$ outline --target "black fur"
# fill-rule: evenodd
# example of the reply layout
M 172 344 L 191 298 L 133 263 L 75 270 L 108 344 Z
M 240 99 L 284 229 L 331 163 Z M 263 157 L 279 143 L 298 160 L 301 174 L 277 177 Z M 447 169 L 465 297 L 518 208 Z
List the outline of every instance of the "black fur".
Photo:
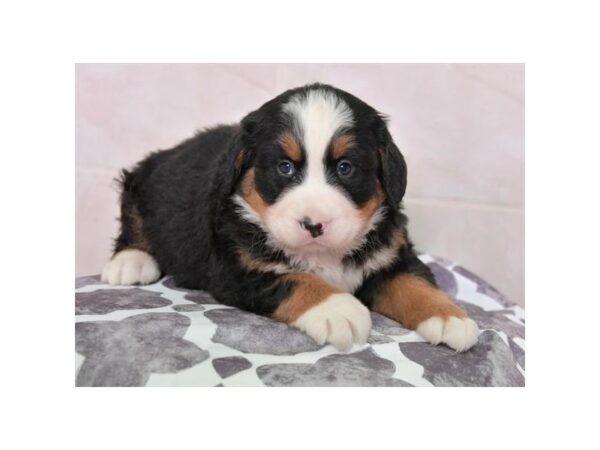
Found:
M 399 251 L 397 260 L 388 268 L 367 278 L 356 294 L 367 306 L 371 305 L 374 293 L 383 281 L 401 272 L 412 273 L 436 284 L 429 269 L 416 258 L 405 229 L 407 220 L 399 207 L 406 188 L 407 174 L 405 161 L 393 142 L 384 120 L 378 112 L 354 96 L 330 86 L 314 85 L 287 91 L 246 116 L 239 125 L 217 127 L 203 131 L 172 149 L 155 152 L 122 176 L 122 229 L 115 246 L 115 252 L 128 248 L 143 248 L 155 257 L 163 273 L 172 275 L 180 287 L 208 290 L 221 302 L 260 314 L 271 315 L 294 287 L 292 282 L 283 280 L 278 274 L 245 269 L 239 260 L 237 251 L 241 248 L 259 262 L 286 262 L 286 257 L 282 252 L 268 246 L 266 234 L 257 226 L 243 219 L 231 199 L 232 195 L 240 189 L 240 180 L 251 167 L 256 172 L 256 188 L 267 203 L 275 202 L 279 194 L 291 183 L 298 183 L 304 169 L 300 161 L 296 175 L 287 179 L 276 175 L 273 168 L 282 156 L 281 149 L 274 143 L 282 131 L 293 129 L 287 117 L 281 114 L 281 106 L 293 95 L 300 95 L 316 88 L 332 91 L 346 102 L 354 113 L 356 146 L 345 155 L 357 169 L 356 176 L 351 180 L 342 179 L 335 174 L 335 161 L 327 161 L 330 181 L 344 189 L 359 207 L 374 197 L 378 181 L 384 190 L 387 208 L 383 220 L 368 235 L 363 245 L 345 257 L 344 263 L 359 266 L 375 251 L 390 244 L 390 238 L 395 230 L 403 230 L 407 244 Z M 132 215 L 139 215 L 141 230 L 132 230 Z

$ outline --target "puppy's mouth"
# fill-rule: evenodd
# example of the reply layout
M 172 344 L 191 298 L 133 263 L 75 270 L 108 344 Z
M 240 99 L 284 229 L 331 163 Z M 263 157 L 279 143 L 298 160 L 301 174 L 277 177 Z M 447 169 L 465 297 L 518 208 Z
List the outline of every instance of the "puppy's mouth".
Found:
M 312 237 L 310 236 L 303 236 L 300 238 L 292 241 L 288 240 L 284 241 L 275 239 L 276 245 L 281 248 L 293 250 L 307 250 L 316 249 L 314 250 L 323 249 L 334 248 L 331 244 L 327 243 L 323 236 Z
M 332 248 L 331 246 L 324 242 L 318 237 L 314 238 L 307 238 L 307 240 L 291 248 L 302 249 L 310 249 L 312 248 L 317 249 L 321 249 Z
M 268 233 L 271 246 L 290 254 L 321 254 L 326 253 L 342 256 L 354 249 L 361 240 L 362 236 L 358 233 L 356 229 L 351 229 L 334 219 L 319 222 L 295 219 L 284 221 L 287 225 L 281 228 L 270 229 Z

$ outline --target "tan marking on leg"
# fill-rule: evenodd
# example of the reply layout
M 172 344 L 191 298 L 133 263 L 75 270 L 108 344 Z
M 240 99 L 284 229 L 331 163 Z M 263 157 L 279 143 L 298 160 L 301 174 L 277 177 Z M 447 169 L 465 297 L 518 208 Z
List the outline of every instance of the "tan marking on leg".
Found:
M 332 152 L 331 152 L 333 159 L 338 159 L 342 158 L 351 147 L 354 143 L 354 137 L 351 135 L 342 135 L 335 138 L 332 145 Z
M 127 246 L 120 250 L 132 249 L 136 249 L 151 254 L 151 247 L 145 235 L 143 228 L 143 219 L 137 207 L 135 205 L 127 209 L 122 212 L 123 216 L 121 218 L 122 226 L 129 230 L 131 239 Z M 116 255 L 114 253 L 111 259 Z
M 423 321 L 433 317 L 439 317 L 443 319 L 453 316 L 461 318 L 467 317 L 464 311 L 454 304 L 450 298 L 442 291 L 434 287 L 425 280 L 414 275 L 402 274 L 387 282 L 376 296 L 373 306 L 373 310 L 399 322 L 408 329 L 416 329 Z
M 293 161 L 298 162 L 301 160 L 302 156 L 301 150 L 299 145 L 295 137 L 291 133 L 287 132 L 280 137 L 279 141 L 285 154 Z
M 265 215 L 268 205 L 256 190 L 255 179 L 255 173 L 254 168 L 250 168 L 246 173 L 242 181 L 241 186 L 241 190 L 242 196 L 247 203 L 252 207 L 261 218 Z
M 132 228 L 133 233 L 135 242 L 134 248 L 150 253 L 150 246 L 144 233 L 143 228 L 143 220 L 140 214 L 138 209 L 134 206 L 131 212 Z
M 293 292 L 290 297 L 282 302 L 272 316 L 276 319 L 288 323 L 293 323 L 304 313 L 312 307 L 320 303 L 332 294 L 343 292 L 330 285 L 317 275 L 308 273 L 298 273 L 283 276 L 281 280 L 290 282 L 294 285 Z

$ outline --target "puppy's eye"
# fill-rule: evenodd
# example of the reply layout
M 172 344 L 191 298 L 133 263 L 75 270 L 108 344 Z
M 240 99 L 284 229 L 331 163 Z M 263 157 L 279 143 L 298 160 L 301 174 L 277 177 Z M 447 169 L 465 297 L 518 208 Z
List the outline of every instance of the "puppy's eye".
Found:
M 295 172 L 295 167 L 293 163 L 291 161 L 287 160 L 284 160 L 280 161 L 277 167 L 279 173 L 284 176 L 288 177 L 292 176 Z
M 337 163 L 337 171 L 338 175 L 342 177 L 346 177 L 352 174 L 353 170 L 353 166 L 350 162 L 346 160 L 343 160 Z

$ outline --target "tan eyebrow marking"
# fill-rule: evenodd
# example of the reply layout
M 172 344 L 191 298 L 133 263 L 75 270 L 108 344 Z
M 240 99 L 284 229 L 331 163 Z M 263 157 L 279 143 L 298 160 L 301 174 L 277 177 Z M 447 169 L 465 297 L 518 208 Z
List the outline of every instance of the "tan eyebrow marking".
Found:
M 292 160 L 296 162 L 300 162 L 302 155 L 301 150 L 297 140 L 291 133 L 287 132 L 280 137 L 279 141 L 286 155 Z
M 332 147 L 332 156 L 334 159 L 338 159 L 344 156 L 345 154 L 354 143 L 354 137 L 351 135 L 342 135 L 334 139 Z

